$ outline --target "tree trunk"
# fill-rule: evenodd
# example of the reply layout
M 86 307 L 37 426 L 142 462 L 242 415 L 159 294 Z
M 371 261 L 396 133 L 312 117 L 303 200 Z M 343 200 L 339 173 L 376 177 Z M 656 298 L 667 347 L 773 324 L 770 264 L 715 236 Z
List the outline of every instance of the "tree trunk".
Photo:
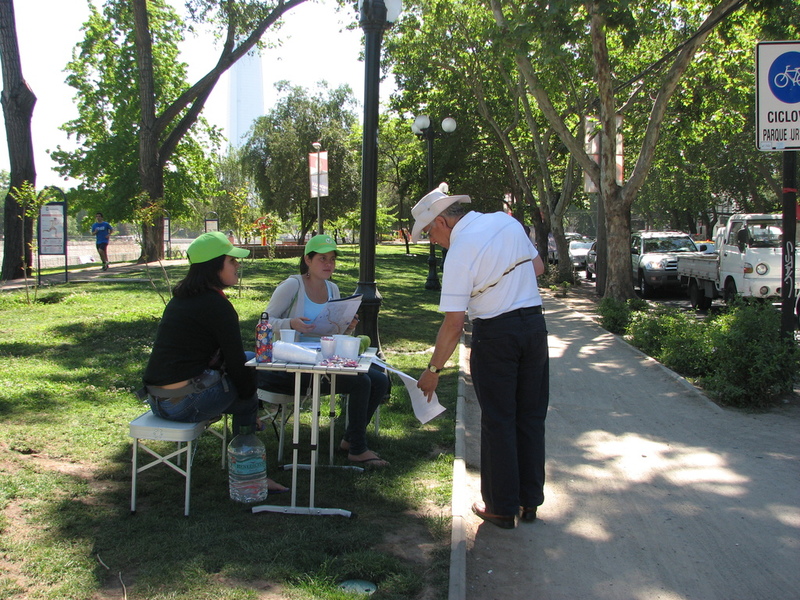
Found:
M 606 263 L 607 267 L 605 285 L 604 296 L 620 300 L 626 300 L 635 296 L 633 284 L 632 263 L 630 248 L 630 204 L 623 201 L 621 189 L 617 187 L 609 194 L 610 198 L 603 194 L 602 199 L 604 205 L 606 225 Z
M 2 68 L 3 87 L 1 100 L 5 122 L 10 163 L 10 188 L 19 187 L 27 180 L 35 187 L 36 179 L 31 126 L 32 113 L 37 98 L 23 78 L 16 29 L 13 0 L 0 0 L 0 64 Z M 33 228 L 33 219 L 23 219 L 23 209 L 9 193 L 6 197 L 4 211 L 5 221 L 4 257 L 0 279 L 14 279 L 24 277 L 27 264 L 27 274 L 31 275 Z

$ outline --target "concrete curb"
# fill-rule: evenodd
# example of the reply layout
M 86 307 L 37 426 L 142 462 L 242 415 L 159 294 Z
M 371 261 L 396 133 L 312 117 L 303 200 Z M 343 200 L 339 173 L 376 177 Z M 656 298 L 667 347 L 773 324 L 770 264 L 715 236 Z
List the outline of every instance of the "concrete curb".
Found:
M 466 491 L 467 483 L 466 460 L 465 421 L 465 364 L 464 337 L 463 332 L 459 345 L 459 378 L 457 388 L 457 396 L 455 434 L 455 454 L 453 468 L 453 478 L 451 500 L 451 513 L 452 517 L 451 534 L 451 549 L 448 600 L 466 600 L 466 568 L 467 538 L 465 512 L 467 501 Z

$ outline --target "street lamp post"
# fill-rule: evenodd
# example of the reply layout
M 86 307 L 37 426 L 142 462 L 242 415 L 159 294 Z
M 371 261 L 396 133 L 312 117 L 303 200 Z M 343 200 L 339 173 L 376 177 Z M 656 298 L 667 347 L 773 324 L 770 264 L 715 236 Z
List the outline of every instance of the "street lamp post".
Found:
M 358 331 L 370 337 L 373 344 L 380 350 L 380 342 L 378 332 L 378 316 L 381 300 L 375 281 L 375 256 L 377 200 L 378 141 L 380 54 L 384 30 L 400 16 L 401 0 L 359 0 L 360 23 L 365 35 L 365 72 L 364 113 L 362 147 L 361 214 L 359 283 L 356 291 L 362 294 L 361 319 Z
M 320 180 L 321 170 L 321 163 L 320 158 L 321 142 L 313 142 L 312 145 L 317 152 L 317 163 L 316 167 L 317 183 L 317 210 L 318 224 L 317 233 L 320 234 L 324 233 L 323 228 L 323 223 L 320 198 L 321 194 Z
M 411 127 L 413 132 L 422 139 L 426 140 L 427 154 L 427 171 L 428 183 L 426 193 L 432 191 L 435 186 L 434 179 L 433 156 L 433 141 L 437 135 L 430 119 L 427 115 L 421 115 L 416 117 Z M 427 279 L 425 285 L 425 289 L 439 291 L 441 287 L 438 277 L 437 270 L 437 262 L 435 246 L 432 242 L 430 245 L 428 261 L 429 270 Z M 441 122 L 442 130 L 446 133 L 452 133 L 456 128 L 457 124 L 454 118 L 448 117 Z
M 381 296 L 375 283 L 375 234 L 378 209 L 378 119 L 381 58 L 381 45 L 383 41 L 383 32 L 400 16 L 401 0 L 359 0 L 358 6 L 361 16 L 359 23 L 364 31 L 364 119 L 361 152 L 361 229 L 359 243 L 360 259 L 357 292 L 361 295 L 361 320 L 357 331 L 369 336 L 375 346 L 381 349 L 378 333 L 378 315 L 381 305 Z

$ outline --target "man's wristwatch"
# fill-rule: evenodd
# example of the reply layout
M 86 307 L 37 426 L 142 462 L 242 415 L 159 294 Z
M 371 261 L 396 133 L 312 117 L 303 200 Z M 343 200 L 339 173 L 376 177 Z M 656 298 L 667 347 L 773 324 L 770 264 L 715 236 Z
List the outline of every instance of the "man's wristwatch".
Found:
M 433 365 L 429 362 L 427 369 L 427 370 L 431 372 L 431 373 L 438 374 L 443 370 L 443 366 L 442 368 L 438 368 Z

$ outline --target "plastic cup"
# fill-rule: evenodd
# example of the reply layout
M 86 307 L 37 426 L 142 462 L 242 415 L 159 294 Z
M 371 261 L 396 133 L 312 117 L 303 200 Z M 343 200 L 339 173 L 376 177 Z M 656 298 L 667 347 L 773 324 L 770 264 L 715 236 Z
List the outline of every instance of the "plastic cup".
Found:
M 357 359 L 359 356 L 360 339 L 355 337 L 345 336 L 337 340 L 336 345 L 336 354 L 347 359 Z
M 295 342 L 295 336 L 296 332 L 292 329 L 280 329 L 280 340 L 286 342 L 292 343 Z
M 336 339 L 332 337 L 328 336 L 324 336 L 320 338 L 320 348 L 322 355 L 324 359 L 328 359 L 336 353 Z

